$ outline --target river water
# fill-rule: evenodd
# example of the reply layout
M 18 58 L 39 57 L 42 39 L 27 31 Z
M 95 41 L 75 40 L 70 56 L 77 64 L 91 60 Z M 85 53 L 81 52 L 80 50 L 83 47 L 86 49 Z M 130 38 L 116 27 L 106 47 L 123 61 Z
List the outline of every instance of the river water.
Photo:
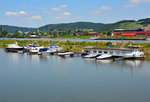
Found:
M 30 55 L 26 53 L 7 53 L 2 49 L 0 49 L 0 102 L 150 102 L 150 62 L 146 61 L 140 61 L 138 60 L 134 61 L 130 60 L 124 61 L 113 61 L 115 62 L 109 60 L 99 61 L 84 59 L 81 57 L 71 57 L 63 58 L 55 55 L 51 56 L 46 56 Z
M 52 39 L 44 38 L 0 38 L 1 39 L 8 39 L 21 40 L 44 40 L 57 41 L 68 41 L 66 40 L 73 41 L 82 41 L 95 42 L 132 42 L 145 43 L 150 43 L 150 38 L 147 38 L 147 40 L 97 40 L 83 39 L 61 39 L 53 38 L 55 39 L 51 38 Z

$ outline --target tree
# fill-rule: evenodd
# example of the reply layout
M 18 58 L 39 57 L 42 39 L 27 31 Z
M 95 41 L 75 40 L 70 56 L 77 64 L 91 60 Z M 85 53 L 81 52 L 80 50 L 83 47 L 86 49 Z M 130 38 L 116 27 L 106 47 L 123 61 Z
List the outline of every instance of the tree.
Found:
M 89 35 L 88 31 L 85 31 L 84 34 L 85 36 L 89 36 Z
M 13 37 L 15 38 L 19 38 L 22 37 L 22 33 L 19 31 L 17 31 L 15 32 Z
M 113 31 L 108 31 L 107 34 L 107 36 L 111 36 L 112 32 Z
M 8 31 L 4 30 L 1 28 L 0 29 L 0 37 L 6 37 L 6 36 L 8 33 Z
M 0 37 L 3 37 L 2 32 L 2 28 L 0 28 Z

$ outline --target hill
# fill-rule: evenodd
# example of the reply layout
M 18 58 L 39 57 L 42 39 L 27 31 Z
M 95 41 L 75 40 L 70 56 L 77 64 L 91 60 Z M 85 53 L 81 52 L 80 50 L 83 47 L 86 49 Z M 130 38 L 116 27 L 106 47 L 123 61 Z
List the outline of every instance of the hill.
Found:
M 13 26 L 5 25 L 0 25 L 0 29 L 1 28 L 4 30 L 6 30 L 12 33 L 16 32 L 18 29 L 18 31 L 27 32 L 32 31 L 36 31 L 36 28 L 32 28 L 22 27 Z
M 48 29 L 64 29 L 69 30 L 84 29 L 95 29 L 95 30 L 100 28 L 104 26 L 104 24 L 100 23 L 85 22 L 76 22 L 74 23 L 69 23 L 55 24 L 51 24 L 40 27 L 40 30 L 44 31 L 48 31 Z
M 51 29 L 62 29 L 69 30 L 84 29 L 94 29 L 95 31 L 99 30 L 101 31 L 105 31 L 117 29 L 127 29 L 142 28 L 150 28 L 150 18 L 145 18 L 147 19 L 141 19 L 137 21 L 133 20 L 124 20 L 114 23 L 108 24 L 98 23 L 86 22 L 82 22 L 68 23 L 54 24 L 50 24 L 43 26 L 39 27 L 40 31 L 49 31 Z M 0 25 L 0 28 L 4 28 L 3 29 L 13 33 L 14 32 L 17 30 L 24 32 L 32 31 L 36 31 L 36 28 L 19 27 L 13 26 L 4 25 Z
M 107 24 L 99 23 L 83 22 L 68 23 L 58 24 L 51 24 L 40 27 L 40 30 L 45 31 L 47 31 L 51 29 L 64 29 L 69 30 L 84 29 L 91 29 L 105 31 L 105 30 L 109 31 L 107 30 L 122 29 L 127 29 L 142 28 L 150 28 L 150 18 L 145 18 L 147 19 L 142 19 L 137 21 L 133 20 L 123 20 L 115 23 Z

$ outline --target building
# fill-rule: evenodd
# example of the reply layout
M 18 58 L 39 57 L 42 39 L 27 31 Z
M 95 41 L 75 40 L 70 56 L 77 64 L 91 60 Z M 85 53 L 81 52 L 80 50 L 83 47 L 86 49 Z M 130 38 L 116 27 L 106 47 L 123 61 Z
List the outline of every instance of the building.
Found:
M 133 36 L 131 37 L 138 36 L 150 36 L 150 29 L 115 29 L 112 34 L 112 36 Z

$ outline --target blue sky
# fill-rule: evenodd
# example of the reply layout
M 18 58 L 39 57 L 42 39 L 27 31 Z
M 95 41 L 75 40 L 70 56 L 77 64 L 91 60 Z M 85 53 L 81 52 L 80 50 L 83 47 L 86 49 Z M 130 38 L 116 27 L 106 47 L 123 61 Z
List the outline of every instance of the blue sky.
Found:
M 150 0 L 0 0 L 0 25 L 9 25 L 27 27 L 37 27 L 42 26 L 48 24 L 64 23 L 73 22 L 84 21 L 88 22 L 105 23 L 111 23 L 116 22 L 122 20 L 136 20 L 150 17 Z

